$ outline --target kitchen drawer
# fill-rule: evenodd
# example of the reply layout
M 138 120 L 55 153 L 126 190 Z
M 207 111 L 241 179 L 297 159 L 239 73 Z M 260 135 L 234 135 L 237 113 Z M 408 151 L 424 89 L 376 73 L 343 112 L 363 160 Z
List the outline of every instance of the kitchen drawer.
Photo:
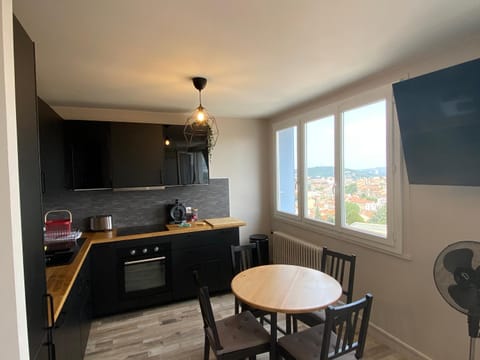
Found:
M 238 228 L 230 228 L 226 229 L 214 230 L 179 234 L 177 235 L 172 235 L 170 238 L 172 242 L 172 250 L 174 251 L 183 249 L 194 248 L 209 246 L 213 246 L 221 244 L 230 246 L 232 244 L 238 243 Z

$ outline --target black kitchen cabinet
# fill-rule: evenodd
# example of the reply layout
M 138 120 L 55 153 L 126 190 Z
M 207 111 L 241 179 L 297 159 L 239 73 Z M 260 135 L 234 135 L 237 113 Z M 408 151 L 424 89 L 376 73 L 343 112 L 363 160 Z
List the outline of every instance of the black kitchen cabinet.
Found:
M 47 310 L 45 298 L 46 290 L 45 267 L 43 245 L 42 202 L 41 179 L 39 150 L 36 80 L 35 65 L 35 45 L 14 15 L 13 24 L 14 46 L 15 86 L 17 123 L 18 160 L 23 256 L 29 351 L 31 359 L 43 360 L 48 358 L 47 341 Z
M 82 358 L 85 351 L 88 340 L 93 314 L 92 279 L 90 262 L 91 256 L 89 255 L 85 260 L 78 278 L 77 278 L 79 290 L 77 295 L 80 299 L 79 301 L 80 305 L 79 309 L 80 341 L 80 347 Z
M 200 281 L 201 285 L 208 286 L 211 293 L 227 291 L 230 289 L 230 283 L 233 276 L 232 269 L 230 246 L 239 244 L 239 232 L 238 228 L 230 228 L 225 229 L 197 232 L 175 235 L 176 239 L 172 239 L 173 281 L 173 291 L 175 300 L 179 300 L 191 298 L 197 296 L 197 291 L 192 274 L 194 270 L 198 271 Z
M 68 359 L 71 360 L 81 360 L 80 327 L 80 322 L 78 310 L 80 303 L 80 299 L 74 294 L 76 289 L 74 287 L 64 304 L 61 312 L 55 324 L 53 340 L 55 345 L 56 355 L 56 360 Z
M 112 187 L 111 180 L 110 153 L 110 125 L 108 122 L 68 120 L 64 121 L 65 131 L 65 151 L 66 181 L 69 189 L 77 190 L 108 189 Z
M 94 317 L 118 312 L 118 290 L 119 282 L 115 247 L 115 243 L 108 243 L 106 244 L 99 244 L 92 247 L 90 251 L 92 266 L 92 273 L 96 275 L 92 277 L 93 313 Z
M 47 103 L 38 97 L 39 130 L 41 171 L 42 179 L 42 191 L 44 194 L 53 195 L 65 189 L 65 167 L 64 144 L 64 121 Z
M 200 184 L 209 184 L 208 144 L 206 137 L 194 139 L 191 143 L 187 143 L 183 134 L 183 126 L 142 123 L 107 122 L 98 121 L 64 120 L 65 155 L 64 165 L 66 177 L 65 182 L 67 188 L 75 190 L 84 190 L 146 188 L 160 186 Z M 49 158 L 43 158 L 48 155 L 48 149 L 56 144 L 48 140 L 48 131 L 51 127 L 40 133 L 47 133 L 45 140 L 47 142 L 45 156 L 42 152 L 42 163 L 49 164 Z M 165 146 L 165 140 L 168 136 L 171 145 Z M 60 174 L 60 166 L 51 174 Z M 58 154 L 54 154 L 53 158 L 58 163 Z
M 116 123 L 111 123 L 112 176 L 114 188 L 142 187 L 159 186 L 164 184 L 164 175 L 162 174 L 164 154 L 163 126 L 158 124 L 128 123 Z
M 55 324 L 53 338 L 56 350 L 56 360 L 79 360 L 83 359 L 87 343 L 92 316 L 91 268 L 90 267 L 90 255 L 85 260 L 80 271 L 64 304 L 61 312 Z
M 165 185 L 209 184 L 208 146 L 208 142 L 205 136 L 195 136 L 189 144 L 184 135 L 184 126 L 174 125 L 166 125 L 164 130 L 166 138 L 170 139 L 170 145 L 164 147 L 165 151 L 164 160 L 164 179 Z

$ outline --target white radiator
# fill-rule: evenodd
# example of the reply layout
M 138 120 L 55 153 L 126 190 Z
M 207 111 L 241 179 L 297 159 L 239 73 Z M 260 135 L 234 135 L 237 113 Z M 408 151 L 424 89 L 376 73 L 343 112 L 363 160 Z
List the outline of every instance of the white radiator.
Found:
M 287 264 L 298 265 L 313 268 L 319 270 L 321 265 L 322 247 L 317 246 L 300 239 L 281 232 L 273 232 L 270 241 L 271 245 L 270 246 L 272 263 L 281 264 Z

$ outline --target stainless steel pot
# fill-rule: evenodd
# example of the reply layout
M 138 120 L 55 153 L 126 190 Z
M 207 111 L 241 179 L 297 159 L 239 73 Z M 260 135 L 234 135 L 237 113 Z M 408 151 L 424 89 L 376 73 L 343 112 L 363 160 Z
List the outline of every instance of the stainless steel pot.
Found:
M 98 216 L 93 216 L 89 218 L 90 220 L 90 230 L 93 231 L 111 231 L 112 229 L 113 220 L 112 219 L 112 215 L 96 215 Z

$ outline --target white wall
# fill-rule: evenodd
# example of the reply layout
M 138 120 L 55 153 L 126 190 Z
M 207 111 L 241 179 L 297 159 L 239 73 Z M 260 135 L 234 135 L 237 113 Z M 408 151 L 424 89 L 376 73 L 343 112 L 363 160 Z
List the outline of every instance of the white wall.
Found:
M 211 162 L 212 177 L 228 177 L 230 181 L 230 206 L 231 216 L 247 221 L 247 226 L 240 228 L 241 242 L 248 242 L 248 235 L 255 233 L 262 233 L 269 234 L 270 229 L 269 184 L 270 175 L 267 156 L 269 149 L 267 140 L 269 136 L 267 121 L 261 121 L 253 119 L 221 119 L 219 123 L 220 135 Z
M 248 225 L 240 228 L 241 242 L 247 242 L 249 234 L 258 233 L 269 233 L 270 229 L 269 198 L 268 186 L 269 182 L 268 162 L 268 122 L 255 119 L 243 118 L 217 118 L 216 119 L 219 130 L 219 136 L 210 161 L 210 177 L 215 178 L 228 178 L 230 186 L 230 215 L 245 221 Z M 188 114 L 168 113 L 106 109 L 63 107 L 57 107 L 53 109 L 61 116 L 66 119 L 138 122 L 147 122 L 167 124 L 184 124 Z
M 0 307 L 0 340 L 1 358 L 8 359 L 28 359 L 28 346 L 23 269 L 18 175 L 17 145 L 14 82 L 13 47 L 12 14 L 12 7 L 11 0 L 2 0 L 0 5 L 0 142 L 0 227 L 2 234 L 0 257 L 0 282 L 1 286 Z
M 480 212 L 480 187 L 418 186 L 411 186 L 405 183 L 404 199 L 405 225 L 404 241 L 407 247 L 407 253 L 409 260 L 384 254 L 367 248 L 325 237 L 315 233 L 297 228 L 272 218 L 272 227 L 303 238 L 315 243 L 325 245 L 341 251 L 352 252 L 357 255 L 357 266 L 355 290 L 355 296 L 359 297 L 369 290 L 374 296 L 371 333 L 376 335 L 375 326 L 386 332 L 391 340 L 396 340 L 396 345 L 403 343 L 405 352 L 411 346 L 407 359 L 425 356 L 436 360 L 467 359 L 469 342 L 466 317 L 452 308 L 445 302 L 436 289 L 433 278 L 433 265 L 437 255 L 448 244 L 462 240 L 480 240 L 480 230 L 477 223 Z M 314 101 L 290 111 L 288 116 L 328 103 L 343 96 L 399 80 L 407 75 L 414 76 L 480 57 L 480 35 L 475 35 L 452 48 L 441 49 L 402 66 L 382 72 L 328 96 Z M 280 121 L 286 117 L 276 117 L 274 121 Z

